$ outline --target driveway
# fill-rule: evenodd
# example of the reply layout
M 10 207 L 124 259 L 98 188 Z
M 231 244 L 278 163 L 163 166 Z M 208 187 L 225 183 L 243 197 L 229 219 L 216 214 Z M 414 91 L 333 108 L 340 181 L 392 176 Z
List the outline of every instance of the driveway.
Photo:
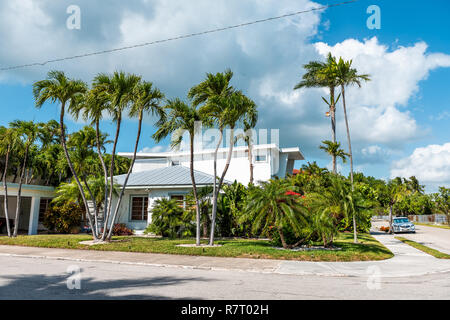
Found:
M 396 236 L 400 236 L 427 246 L 431 248 L 435 249 L 444 253 L 450 254 L 450 229 L 445 229 L 433 227 L 424 226 L 420 225 L 416 225 L 416 234 L 408 233 L 404 233 L 396 234 Z M 383 225 L 388 227 L 388 221 L 384 222 L 374 222 L 373 225 L 375 227 L 379 227 Z

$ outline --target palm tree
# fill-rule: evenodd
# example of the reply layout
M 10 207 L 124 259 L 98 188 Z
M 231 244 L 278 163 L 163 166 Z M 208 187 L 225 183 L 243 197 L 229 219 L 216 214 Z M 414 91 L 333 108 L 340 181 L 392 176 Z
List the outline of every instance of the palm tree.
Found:
M 393 216 L 393 208 L 396 203 L 401 201 L 407 197 L 411 192 L 403 182 L 401 178 L 398 177 L 388 182 L 386 187 L 387 191 L 387 195 L 389 200 L 389 233 L 393 235 L 393 228 L 392 224 Z
M 217 199 L 221 188 L 230 165 L 235 141 L 234 131 L 237 124 L 245 121 L 254 127 L 256 124 L 258 116 L 255 103 L 239 91 L 235 91 L 229 97 L 215 97 L 211 99 L 213 106 L 222 106 L 218 109 L 222 112 L 218 116 L 217 121 L 230 128 L 230 133 L 229 148 L 224 169 L 218 182 L 217 187 L 213 196 L 213 207 L 211 223 L 210 245 L 214 245 L 214 239 L 215 225 L 217 214 Z M 203 111 L 204 112 L 214 118 L 216 113 L 214 107 L 210 110 L 206 105 Z
M 97 168 L 97 163 L 95 160 L 95 153 L 93 149 L 96 145 L 96 132 L 92 127 L 86 126 L 82 129 L 70 135 L 67 144 L 69 148 L 69 153 L 74 165 L 74 169 L 80 177 L 89 196 L 88 197 L 93 202 L 94 216 L 94 227 L 93 231 L 97 237 L 99 237 L 98 226 L 98 217 L 99 213 L 97 207 L 96 199 L 92 194 L 90 187 L 87 181 L 89 176 L 92 175 L 97 176 L 98 171 Z M 101 140 L 103 144 L 106 139 L 106 134 L 101 134 Z
M 5 193 L 4 198 L 4 209 L 6 221 L 7 231 L 8 237 L 11 237 L 11 227 L 9 222 L 8 199 L 8 191 L 7 180 L 9 160 L 11 153 L 15 150 L 18 138 L 17 130 L 10 128 L 6 128 L 2 126 L 0 129 L 0 155 L 5 156 L 5 160 L 4 169 L 2 176 L 2 181 Z
M 201 219 L 198 194 L 194 173 L 194 139 L 197 127 L 196 123 L 202 120 L 202 118 L 199 111 L 195 105 L 189 105 L 178 98 L 176 99 L 167 101 L 167 105 L 164 107 L 167 112 L 167 118 L 163 121 L 157 124 L 158 129 L 153 136 L 153 139 L 157 142 L 159 142 L 170 134 L 175 133 L 174 139 L 172 139 L 171 144 L 173 148 L 178 147 L 182 141 L 183 137 L 183 132 L 187 131 L 189 133 L 190 145 L 190 172 L 195 203 L 196 215 L 196 245 L 200 247 L 200 229 Z
M 154 116 L 158 116 L 157 126 L 165 122 L 166 118 L 166 115 L 163 109 L 160 105 L 161 100 L 164 98 L 164 94 L 157 88 L 153 88 L 153 83 L 143 81 L 138 83 L 137 83 L 133 89 L 134 98 L 133 99 L 133 103 L 129 111 L 129 117 L 132 118 L 138 117 L 138 128 L 135 145 L 132 161 L 122 187 L 114 213 L 112 217 L 112 222 L 111 226 L 115 226 L 114 225 L 125 190 L 127 183 L 136 159 L 137 151 L 140 139 L 143 118 L 145 114 L 150 113 Z M 112 236 L 113 227 L 111 227 L 106 239 L 110 240 Z M 103 240 L 106 238 L 103 235 Z
M 351 199 L 349 191 L 349 187 L 341 177 L 336 175 L 332 175 L 329 187 L 320 189 L 320 193 L 318 191 L 307 194 L 307 200 L 308 206 L 313 215 L 313 221 L 314 229 L 321 237 L 325 247 L 331 245 L 337 232 L 336 222 L 342 218 L 347 218 L 352 212 Z
M 91 126 L 95 124 L 97 153 L 102 167 L 104 179 L 104 201 L 103 199 L 104 210 L 103 214 L 105 215 L 108 204 L 108 172 L 103 154 L 105 152 L 103 144 L 101 140 L 100 122 L 102 119 L 105 112 L 109 110 L 111 101 L 109 95 L 100 87 L 92 89 L 85 94 L 82 100 L 72 110 L 72 116 L 76 119 L 80 118 L 80 113 L 84 121 L 90 121 Z
M 114 168 L 116 149 L 121 127 L 123 112 L 130 107 L 134 99 L 134 89 L 141 79 L 139 76 L 122 72 L 115 72 L 112 76 L 103 73 L 96 76 L 93 82 L 93 87 L 96 92 L 101 94 L 105 94 L 106 98 L 110 100 L 108 111 L 116 124 L 116 131 L 111 156 L 109 175 L 109 199 L 112 199 L 114 172 Z M 105 209 L 105 225 L 104 232 L 102 236 L 102 240 L 106 240 L 106 232 L 111 212 L 112 201 L 109 201 L 108 205 Z M 111 222 L 111 229 L 114 226 Z
M 16 129 L 19 139 L 23 139 L 25 148 L 24 152 L 23 163 L 21 168 L 21 172 L 19 180 L 19 184 L 17 196 L 16 209 L 14 228 L 13 237 L 16 237 L 18 233 L 20 217 L 21 205 L 21 197 L 22 185 L 27 165 L 27 161 L 29 156 L 29 152 L 30 148 L 36 139 L 38 134 L 39 126 L 31 121 L 24 121 L 16 120 L 11 123 L 9 127 Z
M 345 95 L 345 87 L 349 85 L 353 85 L 355 84 L 361 87 L 361 81 L 369 81 L 370 79 L 369 75 L 363 74 L 362 75 L 358 74 L 356 69 L 352 68 L 352 60 L 344 61 L 341 56 L 336 64 L 336 69 L 337 81 L 341 88 L 341 92 L 343 104 L 344 115 L 346 127 L 348 144 L 349 149 L 350 167 L 350 176 L 352 188 L 352 192 L 354 190 L 353 185 L 353 156 L 352 152 L 350 131 L 349 127 L 346 104 Z M 356 218 L 353 216 L 354 242 L 357 243 L 356 226 Z M 335 58 L 332 59 L 336 62 Z
M 204 81 L 190 89 L 188 94 L 188 98 L 191 99 L 195 107 L 204 104 L 200 110 L 202 118 L 212 120 L 215 122 L 218 127 L 219 133 L 219 139 L 217 142 L 214 154 L 213 167 L 214 172 L 213 195 L 213 204 L 212 215 L 214 215 L 217 210 L 217 199 L 216 194 L 218 194 L 217 181 L 217 154 L 223 140 L 223 135 L 226 124 L 223 115 L 225 108 L 225 106 L 219 103 L 222 102 L 234 92 L 234 90 L 230 83 L 234 73 L 229 69 L 224 71 L 226 72 L 213 74 L 208 72 Z
M 254 174 L 253 153 L 253 130 L 256 124 L 256 122 L 252 123 L 252 121 L 248 121 L 247 119 L 244 119 L 244 128 L 245 134 L 244 139 L 248 147 L 248 156 L 250 173 L 249 184 L 253 185 L 254 181 Z
M 251 216 L 253 219 L 252 231 L 255 232 L 261 228 L 266 231 L 272 226 L 278 230 L 283 247 L 289 249 L 298 246 L 307 239 L 303 238 L 293 245 L 288 245 L 283 232 L 283 228 L 290 226 L 297 236 L 305 234 L 305 230 L 310 226 L 307 218 L 308 212 L 297 197 L 290 195 L 289 191 L 297 191 L 297 188 L 290 183 L 288 179 L 273 179 L 266 182 L 261 182 L 260 186 L 252 188 L 248 195 L 246 207 L 246 214 Z
M 346 153 L 345 153 L 343 149 L 340 148 L 340 143 L 338 142 L 334 142 L 327 140 L 322 141 L 323 145 L 319 146 L 319 149 L 323 150 L 328 154 L 332 156 L 333 164 L 333 173 L 336 174 L 337 172 L 336 164 L 336 160 L 337 158 L 341 158 L 344 164 L 345 162 L 346 164 L 346 157 L 350 155 Z
M 327 116 L 329 115 L 331 119 L 332 141 L 336 144 L 336 104 L 339 99 L 339 95 L 336 99 L 335 94 L 336 87 L 340 84 L 337 81 L 336 63 L 331 53 L 329 53 L 326 62 L 316 61 L 312 61 L 305 65 L 304 66 L 307 72 L 303 75 L 302 79 L 294 88 L 294 90 L 305 88 L 328 88 L 330 97 L 329 101 L 323 97 L 322 98 L 329 107 L 329 111 L 327 112 Z M 333 164 L 335 164 L 335 156 L 333 156 Z M 333 167 L 333 171 L 335 172 L 337 168 Z
M 63 71 L 50 71 L 46 80 L 42 80 L 33 84 L 33 92 L 37 108 L 41 108 L 45 102 L 49 101 L 53 103 L 58 102 L 60 103 L 60 119 L 59 123 L 60 127 L 61 143 L 67 163 L 80 191 L 88 218 L 89 224 L 92 231 L 94 229 L 89 208 L 82 185 L 76 172 L 75 171 L 67 149 L 66 140 L 64 120 L 66 109 L 67 106 L 70 110 L 75 107 L 84 94 L 87 92 L 87 86 L 84 82 L 67 78 Z M 94 240 L 98 239 L 97 238 L 93 231 Z

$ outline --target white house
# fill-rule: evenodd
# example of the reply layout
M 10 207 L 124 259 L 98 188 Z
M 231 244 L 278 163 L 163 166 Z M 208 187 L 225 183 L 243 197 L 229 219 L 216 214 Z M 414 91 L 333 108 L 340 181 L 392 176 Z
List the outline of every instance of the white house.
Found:
M 131 173 L 119 211 L 118 223 L 124 223 L 130 228 L 136 230 L 143 230 L 151 221 L 151 211 L 154 201 L 164 197 L 175 199 L 184 204 L 185 195 L 192 190 L 191 180 L 189 167 L 190 163 L 190 152 L 163 152 L 161 153 L 138 153 L 136 162 Z M 292 174 L 296 160 L 303 160 L 304 158 L 298 147 L 290 148 L 280 148 L 275 144 L 253 145 L 254 182 L 265 181 L 275 177 L 284 177 L 288 174 Z M 249 184 L 250 176 L 248 153 L 248 147 L 234 147 L 233 157 L 225 178 L 229 182 L 237 181 L 245 185 Z M 213 172 L 213 161 L 214 149 L 195 151 L 194 158 L 195 180 L 199 187 L 213 184 L 214 179 Z M 218 175 L 220 176 L 226 163 L 228 148 L 221 148 L 218 153 L 217 168 Z M 120 185 L 124 183 L 125 175 L 115 176 L 115 181 Z M 120 156 L 132 158 L 133 153 L 119 153 Z M 114 208 L 118 200 L 114 196 L 112 203 Z
M 296 160 L 305 160 L 298 147 L 290 148 L 280 148 L 275 144 L 253 145 L 254 182 L 266 181 L 276 176 L 280 177 L 284 177 L 288 174 L 292 174 Z M 133 168 L 133 173 L 145 172 L 154 169 L 178 165 L 189 167 L 190 163 L 190 153 L 187 151 L 183 152 L 142 153 L 137 154 L 136 162 Z M 226 180 L 232 181 L 236 180 L 245 185 L 249 184 L 250 178 L 248 151 L 248 147 L 243 146 L 233 148 L 233 157 L 229 168 L 225 177 Z M 195 170 L 213 175 L 213 163 L 214 149 L 208 149 L 206 150 L 200 150 L 195 152 L 194 163 Z M 228 148 L 222 148 L 218 150 L 217 170 L 219 176 L 225 167 Z M 119 153 L 120 156 L 132 158 L 133 153 Z
M 43 229 L 41 221 L 48 206 L 55 194 L 53 187 L 36 185 L 29 185 L 23 184 L 21 194 L 21 209 L 19 215 L 19 231 L 25 231 L 30 235 L 37 234 L 38 229 Z M 9 218 L 14 224 L 16 209 L 18 189 L 18 184 L 14 183 L 7 183 L 8 189 L 8 212 Z M 4 208 L 5 194 L 3 186 L 0 186 L 0 221 L 2 222 L 0 226 L 0 233 L 5 231 L 5 215 Z

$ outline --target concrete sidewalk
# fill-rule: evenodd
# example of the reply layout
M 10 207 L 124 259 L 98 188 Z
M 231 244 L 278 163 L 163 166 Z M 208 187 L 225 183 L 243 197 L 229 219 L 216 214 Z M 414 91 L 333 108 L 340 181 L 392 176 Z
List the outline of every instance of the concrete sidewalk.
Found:
M 313 262 L 258 259 L 213 257 L 123 252 L 57 249 L 11 246 L 0 246 L 0 256 L 10 256 L 91 262 L 99 262 L 164 267 L 215 270 L 220 270 L 299 275 L 314 275 L 340 277 L 350 276 L 355 277 L 366 277 L 376 273 L 382 277 L 405 277 L 447 272 L 450 272 L 450 260 L 437 259 L 405 244 L 390 235 L 382 233 L 372 235 L 395 254 L 394 258 L 381 261 L 349 262 Z

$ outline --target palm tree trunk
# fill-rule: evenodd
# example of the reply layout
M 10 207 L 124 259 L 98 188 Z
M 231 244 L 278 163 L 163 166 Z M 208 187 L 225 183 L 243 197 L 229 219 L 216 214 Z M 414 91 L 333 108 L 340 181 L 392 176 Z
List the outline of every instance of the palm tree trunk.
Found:
M 194 134 L 192 131 L 190 134 L 190 172 L 193 188 L 194 197 L 195 201 L 196 215 L 196 245 L 200 247 L 200 213 L 198 197 L 197 190 L 194 173 Z
M 105 189 L 104 193 L 103 214 L 103 230 L 102 239 L 104 238 L 103 237 L 106 232 L 107 226 L 104 222 L 108 220 L 108 218 L 106 215 L 108 200 L 108 174 L 105 162 L 104 161 L 101 150 L 100 141 L 100 133 L 99 122 L 97 118 L 96 123 L 96 136 L 97 152 L 102 166 L 104 177 L 104 183 Z
M 8 237 L 11 237 L 11 229 L 9 220 L 8 203 L 8 190 L 6 178 L 7 178 L 7 173 L 9 161 L 10 148 L 9 144 L 7 150 L 6 154 L 5 165 L 3 176 L 2 179 L 3 181 L 3 185 L 5 193 L 4 200 L 4 207 L 7 230 L 7 233 Z
M 98 219 L 97 221 L 98 213 L 97 204 L 92 192 L 88 184 L 87 179 L 85 174 L 83 174 L 82 177 L 84 183 L 93 203 L 94 211 L 95 212 L 94 219 L 94 228 L 93 232 L 95 231 L 96 236 L 97 238 L 99 237 L 98 226 Z
M 282 243 L 283 248 L 286 249 L 288 248 L 288 246 L 285 240 L 284 235 L 282 229 L 283 228 L 277 228 L 280 236 L 280 239 Z
M 249 182 L 252 186 L 253 185 L 254 179 L 254 173 L 253 156 L 252 154 L 253 148 L 251 140 L 251 135 L 248 139 L 247 143 L 248 145 L 248 155 L 250 170 L 250 178 Z
M 232 127 L 230 131 L 230 139 L 229 143 L 230 143 L 229 149 L 225 166 L 218 184 L 216 192 L 216 202 L 221 187 L 223 183 L 226 174 L 230 165 L 232 154 L 234 143 L 234 128 Z M 215 224 L 217 213 L 217 204 L 215 208 L 215 210 L 212 215 L 211 226 L 210 243 L 211 247 L 214 243 L 214 240 Z
M 217 186 L 217 158 L 218 149 L 222 143 L 223 135 L 223 128 L 220 128 L 219 133 L 220 131 L 220 135 L 214 154 L 214 172 L 213 193 L 213 200 L 212 211 L 211 224 L 211 228 L 213 228 L 212 222 L 217 210 L 217 204 L 218 198 L 217 200 L 218 195 Z
M 354 191 L 354 187 L 353 166 L 353 159 L 352 152 L 351 139 L 349 126 L 347 113 L 345 95 L 345 86 L 341 85 L 342 98 L 344 115 L 346 127 L 348 144 L 349 151 L 350 165 L 350 176 L 352 193 Z M 354 213 L 353 215 L 353 227 L 354 239 L 354 243 L 358 243 L 357 234 L 356 217 Z
M 119 196 L 112 218 L 111 222 L 111 226 L 108 233 L 107 240 L 110 241 L 111 239 L 114 226 L 121 202 L 125 191 L 128 180 L 133 168 L 136 158 L 141 132 L 143 116 L 143 112 L 141 111 L 139 115 L 138 128 L 138 129 L 132 161 L 127 174 Z M 113 184 L 113 171 L 111 171 L 111 181 Z M 112 191 L 113 185 L 111 185 L 110 195 L 111 194 L 112 196 Z M 117 130 L 117 134 L 116 138 L 117 138 L 119 133 Z M 114 147 L 114 153 L 115 151 L 115 145 Z M 120 126 L 120 124 L 117 125 Z M 111 200 L 110 203 L 111 205 Z M 106 225 L 105 228 L 106 230 Z
M 114 175 L 114 169 L 115 155 L 118 139 L 120 132 L 121 120 L 121 116 L 119 115 L 117 119 L 116 132 L 111 156 L 110 167 L 110 179 L 109 186 L 110 184 L 109 196 L 109 200 L 106 212 L 106 218 L 104 222 L 104 233 L 102 237 L 102 241 L 106 240 L 107 235 L 107 231 L 106 231 L 108 227 L 109 218 L 111 214 L 112 199 L 113 193 L 114 183 L 113 179 Z M 111 229 L 115 226 L 111 225 Z
M 335 96 L 335 91 L 334 87 L 330 87 L 330 113 L 331 119 L 332 135 L 332 139 L 333 143 L 336 143 L 336 117 L 335 100 L 334 102 Z M 334 154 L 332 155 L 333 165 L 333 173 L 335 174 L 337 173 L 336 162 L 336 155 Z
M 29 148 L 28 142 L 25 151 L 23 166 L 21 172 L 19 183 L 18 194 L 17 193 L 16 213 L 15 217 L 14 228 L 13 237 L 17 237 L 19 226 L 20 217 L 21 203 L 21 196 L 22 184 L 25 172 L 25 171 Z
M 75 171 L 71 160 L 68 152 L 65 137 L 64 119 L 65 109 L 65 102 L 62 102 L 61 106 L 60 119 L 61 142 L 64 152 L 67 161 L 70 169 L 74 177 L 80 192 L 86 211 L 86 213 L 90 227 L 91 228 L 94 240 L 98 240 L 97 239 L 93 226 L 89 208 L 84 192 L 84 190 L 77 175 Z
M 393 204 L 390 204 L 389 215 L 389 233 L 392 234 L 393 234 L 393 228 L 392 224 L 393 216 Z

